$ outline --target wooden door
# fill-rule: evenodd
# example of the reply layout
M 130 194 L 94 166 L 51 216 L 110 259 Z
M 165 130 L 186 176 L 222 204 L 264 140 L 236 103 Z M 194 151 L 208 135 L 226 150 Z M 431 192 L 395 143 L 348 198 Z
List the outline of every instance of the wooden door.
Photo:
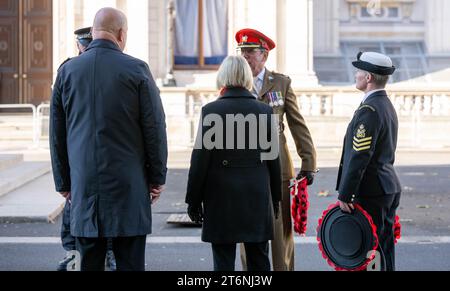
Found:
M 15 0 L 0 0 L 0 104 L 12 104 L 19 103 L 19 23 L 19 1 Z
M 37 105 L 48 100 L 51 94 L 52 72 L 52 0 L 0 0 L 0 72 L 1 76 L 0 85 L 0 103 L 5 104 L 29 103 Z

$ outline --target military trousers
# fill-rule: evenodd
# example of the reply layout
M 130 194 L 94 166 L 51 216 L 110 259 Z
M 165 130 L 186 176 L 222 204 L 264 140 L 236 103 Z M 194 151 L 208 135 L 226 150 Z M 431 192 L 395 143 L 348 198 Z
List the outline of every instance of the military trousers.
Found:
M 282 181 L 282 198 L 280 212 L 278 219 L 274 219 L 274 238 L 271 242 L 272 259 L 273 271 L 294 271 L 295 262 L 294 257 L 294 250 L 295 246 L 294 241 L 294 234 L 292 225 L 291 210 L 291 198 L 289 186 L 291 181 Z M 241 243 L 241 258 L 243 269 L 247 269 L 245 249 Z
M 358 197 L 356 201 L 359 204 L 370 214 L 377 229 L 377 234 L 379 241 L 379 245 L 378 250 L 381 256 L 381 271 L 395 271 L 395 247 L 394 228 L 396 213 L 400 200 L 400 193 L 392 195 L 386 195 L 371 197 Z

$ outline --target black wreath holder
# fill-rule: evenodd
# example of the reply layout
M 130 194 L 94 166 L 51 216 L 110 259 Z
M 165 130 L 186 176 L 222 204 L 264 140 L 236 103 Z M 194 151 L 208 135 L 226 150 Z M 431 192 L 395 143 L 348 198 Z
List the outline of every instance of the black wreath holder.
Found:
M 355 210 L 351 213 L 346 213 L 341 210 L 338 203 L 330 205 L 324 212 L 322 216 L 319 220 L 319 224 L 317 230 L 317 238 L 320 250 L 324 259 L 337 271 L 361 271 L 366 270 L 368 265 L 375 257 L 375 251 L 378 247 L 378 237 L 376 232 L 377 228 L 373 222 L 372 218 L 359 204 L 354 204 Z

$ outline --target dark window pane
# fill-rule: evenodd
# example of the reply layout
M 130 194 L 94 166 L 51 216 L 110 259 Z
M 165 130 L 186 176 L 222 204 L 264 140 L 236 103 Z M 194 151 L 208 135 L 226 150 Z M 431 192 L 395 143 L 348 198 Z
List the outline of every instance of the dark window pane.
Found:
M 398 18 L 399 16 L 399 8 L 397 7 L 389 7 L 388 10 L 388 17 L 391 18 Z
M 317 69 L 328 68 L 337 68 L 335 69 L 341 68 L 345 68 L 345 63 L 343 58 L 326 58 L 318 57 L 314 59 L 315 63 L 314 64 Z
M 425 75 L 424 71 L 422 70 L 409 70 L 409 73 L 411 78 L 415 78 L 420 77 Z
M 396 57 L 398 58 L 394 57 L 391 57 L 393 64 L 396 68 L 401 69 L 402 69 L 403 65 L 402 62 L 402 58 Z
M 373 16 L 368 12 L 368 11 L 366 7 L 362 7 L 364 8 L 361 8 L 361 17 L 368 18 Z
M 393 77 L 392 77 L 395 82 L 398 82 L 408 80 L 408 75 L 406 71 L 398 70 L 394 73 Z
M 317 71 L 316 73 L 321 83 L 349 83 L 349 82 L 346 70 L 342 69 L 344 70 L 338 71 Z
M 418 69 L 422 69 L 422 63 L 420 58 L 406 58 L 406 61 L 409 69 L 411 70 Z
M 391 56 L 394 55 L 400 55 L 402 50 L 400 46 L 396 46 L 388 47 L 386 45 L 385 50 L 386 54 Z

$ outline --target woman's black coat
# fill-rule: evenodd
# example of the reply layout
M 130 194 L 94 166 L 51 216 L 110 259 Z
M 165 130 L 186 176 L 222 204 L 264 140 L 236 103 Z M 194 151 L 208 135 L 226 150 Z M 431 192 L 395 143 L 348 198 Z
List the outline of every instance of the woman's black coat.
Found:
M 258 141 L 256 149 L 249 149 L 249 140 L 252 135 L 247 128 L 245 135 L 246 147 L 242 149 L 226 149 L 227 140 L 226 129 L 227 125 L 226 116 L 241 114 L 245 117 L 252 115 L 256 116 L 258 127 L 263 126 L 267 128 L 269 138 L 271 133 L 271 116 L 273 112 L 271 107 L 258 101 L 250 92 L 242 88 L 229 88 L 218 100 L 207 105 L 202 110 L 202 119 L 196 147 L 192 154 L 191 164 L 187 189 L 186 202 L 192 206 L 204 205 L 204 217 L 202 237 L 203 241 L 217 244 L 247 242 L 263 242 L 273 239 L 273 203 L 279 203 L 281 195 L 281 178 L 279 158 L 267 161 L 261 161 L 261 153 L 265 152 Z M 216 148 L 208 150 L 200 140 L 212 136 L 213 141 L 220 141 L 220 135 L 223 136 L 224 149 Z M 218 123 L 210 123 L 209 126 L 204 126 L 210 118 L 215 119 L 220 116 L 224 128 Z M 266 122 L 260 122 L 259 115 L 267 115 Z M 235 148 L 237 138 L 235 133 L 234 144 Z M 211 134 L 215 130 L 217 134 Z

